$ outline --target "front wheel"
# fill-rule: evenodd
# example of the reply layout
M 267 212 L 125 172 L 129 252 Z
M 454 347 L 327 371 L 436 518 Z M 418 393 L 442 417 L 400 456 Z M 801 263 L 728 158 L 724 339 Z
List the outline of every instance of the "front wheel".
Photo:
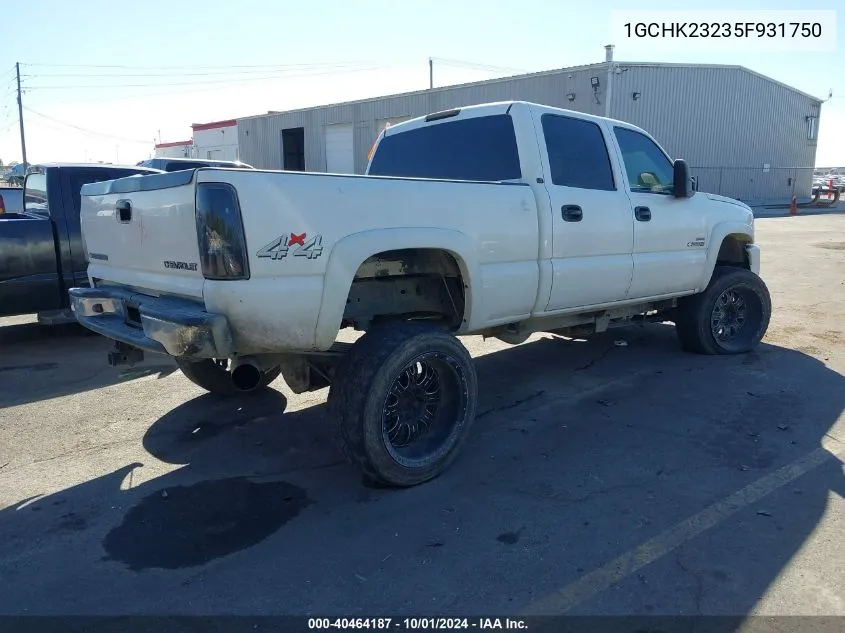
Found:
M 376 326 L 359 339 L 339 366 L 329 396 L 329 404 L 336 419 L 338 440 L 342 453 L 361 469 L 369 481 L 398 487 L 410 487 L 434 478 L 444 471 L 456 456 L 468 435 L 477 407 L 477 377 L 470 354 L 460 341 L 448 332 L 421 323 L 402 322 Z
M 226 359 L 207 359 L 199 361 L 191 361 L 181 358 L 176 358 L 175 360 L 180 370 L 191 382 L 212 393 L 225 396 L 234 396 L 248 393 L 236 387 L 229 369 L 230 362 Z M 266 387 L 278 377 L 281 371 L 281 367 L 276 367 L 263 372 L 257 386 L 249 392 L 253 392 Z
M 721 355 L 745 353 L 756 347 L 765 335 L 769 324 L 772 309 L 770 294 L 762 279 L 750 270 L 736 267 L 720 266 L 715 269 L 709 285 L 703 292 L 679 300 L 677 312 L 676 329 L 681 345 L 685 350 L 702 354 Z

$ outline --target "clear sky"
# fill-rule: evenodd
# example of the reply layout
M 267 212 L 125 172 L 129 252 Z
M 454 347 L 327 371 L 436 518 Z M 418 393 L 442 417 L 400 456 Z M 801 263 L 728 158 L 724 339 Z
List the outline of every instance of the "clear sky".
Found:
M 0 39 L 0 157 L 5 163 L 21 159 L 12 65 L 22 62 L 28 161 L 79 160 L 133 163 L 152 155 L 154 141 L 188 140 L 191 124 L 427 88 L 429 56 L 435 58 L 435 86 L 604 61 L 604 44 L 616 44 L 615 60 L 740 64 L 823 99 L 832 88 L 834 98 L 822 106 L 817 166 L 845 165 L 845 7 L 840 0 L 711 1 L 687 8 L 725 9 L 838 9 L 836 52 L 742 53 L 720 51 L 715 42 L 709 52 L 666 51 L 610 39 L 612 9 L 675 9 L 678 2 L 573 2 L 562 0 L 424 0 L 419 2 L 362 0 L 203 2 L 191 0 L 146 0 L 139 2 L 44 0 L 14 3 L 15 11 L 5 11 Z

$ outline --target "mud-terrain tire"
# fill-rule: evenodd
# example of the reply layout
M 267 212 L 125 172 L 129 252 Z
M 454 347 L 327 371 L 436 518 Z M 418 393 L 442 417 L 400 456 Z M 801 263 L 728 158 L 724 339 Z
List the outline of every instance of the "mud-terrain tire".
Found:
M 769 291 L 760 277 L 748 269 L 730 266 L 717 266 L 706 289 L 702 293 L 679 299 L 676 315 L 676 331 L 683 349 L 693 353 L 713 355 L 725 355 L 746 353 L 757 347 L 768 329 L 772 307 Z
M 233 383 L 229 370 L 213 360 L 209 359 L 198 361 L 191 361 L 177 357 L 175 360 L 180 370 L 191 382 L 212 393 L 224 396 L 235 396 L 253 393 L 265 388 L 277 378 L 281 372 L 281 367 L 275 367 L 263 373 L 261 381 L 256 388 L 248 392 L 237 389 Z
M 337 442 L 342 453 L 362 471 L 367 482 L 396 487 L 410 487 L 435 478 L 449 466 L 466 440 L 477 410 L 477 376 L 470 353 L 457 338 L 445 330 L 419 322 L 394 322 L 374 327 L 358 340 L 339 364 L 329 395 L 329 409 L 335 418 Z

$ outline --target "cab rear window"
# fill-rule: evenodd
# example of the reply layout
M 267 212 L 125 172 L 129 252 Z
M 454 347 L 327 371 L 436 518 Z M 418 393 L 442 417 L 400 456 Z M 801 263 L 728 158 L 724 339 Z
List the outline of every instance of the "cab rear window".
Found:
M 369 169 L 368 175 L 438 179 L 484 181 L 501 181 L 522 178 L 515 133 L 512 118 L 507 114 L 478 117 L 448 122 L 429 123 L 418 129 L 387 136 L 379 143 Z

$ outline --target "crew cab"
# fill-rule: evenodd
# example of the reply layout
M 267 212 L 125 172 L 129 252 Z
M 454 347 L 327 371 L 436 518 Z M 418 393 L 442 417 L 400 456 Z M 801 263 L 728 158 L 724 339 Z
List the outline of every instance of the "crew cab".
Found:
M 456 336 L 479 334 L 518 344 L 536 331 L 583 336 L 636 321 L 674 321 L 682 348 L 704 354 L 736 354 L 752 350 L 764 336 L 772 310 L 769 292 L 759 276 L 760 257 L 750 208 L 737 200 L 696 191 L 684 160 L 673 160 L 647 132 L 623 122 L 525 102 L 503 102 L 451 109 L 385 128 L 373 148 L 365 176 L 257 170 L 200 169 L 83 186 L 83 231 L 89 255 L 90 288 L 69 291 L 79 323 L 116 341 L 111 363 L 132 363 L 148 351 L 173 355 L 185 376 L 209 391 L 227 395 L 264 388 L 280 374 L 295 393 L 329 387 L 329 405 L 337 420 L 340 448 L 369 478 L 387 485 L 410 486 L 439 475 L 455 457 L 475 416 L 478 385 L 472 358 Z M 366 332 L 353 345 L 336 343 L 340 329 L 350 327 Z
M 25 176 L 21 209 L 0 214 L 0 317 L 37 313 L 39 322 L 49 325 L 76 321 L 70 309 L 68 288 L 88 285 L 87 266 L 81 241 L 80 212 L 80 190 L 83 184 L 141 174 L 161 173 L 160 170 L 99 164 L 48 163 L 29 167 Z M 0 189 L 0 195 L 12 197 L 9 189 Z

